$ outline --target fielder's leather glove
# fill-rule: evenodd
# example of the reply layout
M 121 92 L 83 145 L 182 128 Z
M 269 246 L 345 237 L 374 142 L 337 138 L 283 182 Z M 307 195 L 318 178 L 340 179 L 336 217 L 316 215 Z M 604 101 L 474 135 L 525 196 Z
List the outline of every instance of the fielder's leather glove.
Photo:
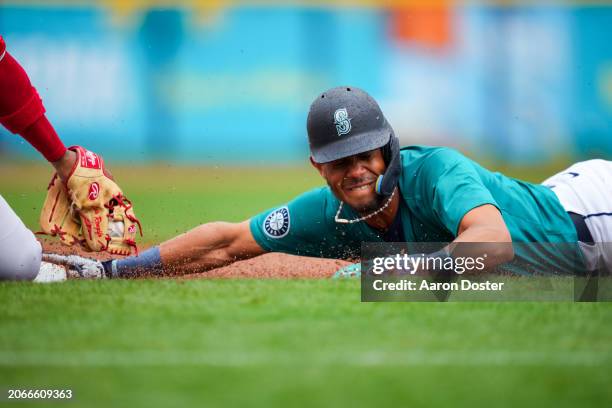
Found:
M 47 195 L 41 212 L 40 223 L 43 233 L 59 237 L 62 243 L 69 245 L 80 243 L 86 249 L 92 251 L 106 251 L 112 254 L 127 255 L 138 252 L 135 239 L 137 226 L 142 236 L 140 223 L 133 211 L 132 205 L 109 173 L 105 169 L 102 157 L 79 146 L 74 146 L 69 148 L 77 153 L 77 160 L 65 184 L 55 173 L 49 185 Z

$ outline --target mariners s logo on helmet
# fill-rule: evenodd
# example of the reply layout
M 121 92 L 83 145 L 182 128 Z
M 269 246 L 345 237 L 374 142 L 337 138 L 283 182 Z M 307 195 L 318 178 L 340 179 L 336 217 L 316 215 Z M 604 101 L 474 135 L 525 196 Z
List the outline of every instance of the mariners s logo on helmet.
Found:
M 263 223 L 264 230 L 265 234 L 271 238 L 281 238 L 287 235 L 289 231 L 290 225 L 290 217 L 288 207 L 284 206 L 270 213 L 265 219 Z
M 341 136 L 349 133 L 351 129 L 351 118 L 349 118 L 346 108 L 340 108 L 335 111 L 334 116 L 334 121 L 337 130 L 338 136 Z

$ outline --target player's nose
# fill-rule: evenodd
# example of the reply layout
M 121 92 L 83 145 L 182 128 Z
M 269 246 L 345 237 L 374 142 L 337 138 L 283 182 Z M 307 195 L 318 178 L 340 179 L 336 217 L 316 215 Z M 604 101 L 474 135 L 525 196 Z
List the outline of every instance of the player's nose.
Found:
M 347 167 L 345 175 L 345 178 L 361 178 L 366 175 L 368 171 L 363 162 L 359 160 L 352 160 Z

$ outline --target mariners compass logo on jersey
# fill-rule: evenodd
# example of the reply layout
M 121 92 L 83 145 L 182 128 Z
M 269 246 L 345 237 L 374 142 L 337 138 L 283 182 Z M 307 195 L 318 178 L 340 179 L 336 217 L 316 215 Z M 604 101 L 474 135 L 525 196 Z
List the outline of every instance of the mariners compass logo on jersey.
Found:
M 281 238 L 287 235 L 289 231 L 290 225 L 290 217 L 288 207 L 284 206 L 270 213 L 265 219 L 263 224 L 264 230 L 267 235 L 272 238 Z
M 349 133 L 351 129 L 351 118 L 349 118 L 346 108 L 340 108 L 335 111 L 334 116 L 334 121 L 337 130 L 338 136 L 341 136 Z

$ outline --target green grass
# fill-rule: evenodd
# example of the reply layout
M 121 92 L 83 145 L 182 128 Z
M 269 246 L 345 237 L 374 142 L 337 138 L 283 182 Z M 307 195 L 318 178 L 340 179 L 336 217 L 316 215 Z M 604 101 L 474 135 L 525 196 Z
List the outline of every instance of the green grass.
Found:
M 194 281 L 150 280 L 144 281 L 77 282 L 49 285 L 1 283 L 0 300 L 4 310 L 0 318 L 0 383 L 8 388 L 72 388 L 79 406 L 186 405 L 332 406 L 427 405 L 473 406 L 485 401 L 496 406 L 605 406 L 612 402 L 611 373 L 612 311 L 610 304 L 532 303 L 441 304 L 419 303 L 359 303 L 358 282 L 312 281 Z
M 183 281 L 182 280 L 72 281 L 60 284 L 0 283 L 0 402 L 6 402 L 6 388 L 71 388 L 75 395 L 73 403 L 54 403 L 59 406 L 279 406 L 483 406 L 610 406 L 612 399 L 612 304 L 603 303 L 360 303 L 359 282 L 254 280 Z M 307 188 L 321 184 L 313 170 L 299 168 L 255 169 L 180 168 L 160 166 L 112 169 L 133 202 L 145 226 L 146 241 L 157 242 L 200 223 L 216 219 L 239 220 L 288 199 Z M 49 170 L 45 166 L 14 167 L 0 165 L 0 192 L 31 228 L 35 228 Z M 53 406 L 53 402 L 18 402 L 15 406 Z M 532 180 L 542 179 L 541 173 L 531 172 Z

